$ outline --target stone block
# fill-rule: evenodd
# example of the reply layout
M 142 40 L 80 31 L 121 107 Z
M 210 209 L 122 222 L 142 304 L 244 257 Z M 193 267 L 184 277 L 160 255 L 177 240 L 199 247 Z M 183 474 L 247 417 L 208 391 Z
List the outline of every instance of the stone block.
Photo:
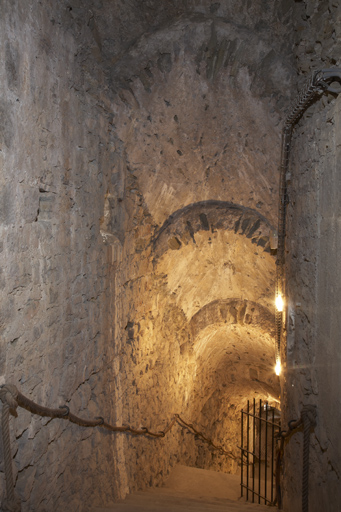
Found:
M 39 199 L 38 211 L 36 212 L 38 213 L 37 218 L 38 221 L 47 222 L 51 222 L 55 214 L 54 211 L 55 205 L 55 201 L 56 197 L 52 194 L 48 194 L 44 193 L 45 194 L 40 194 Z
M 157 61 L 158 68 L 159 68 L 162 73 L 170 73 L 170 72 L 172 68 L 172 57 L 170 53 L 164 53 L 162 54 L 161 54 Z
M 36 221 L 38 217 L 40 205 L 39 196 L 39 192 L 38 188 L 28 186 L 21 184 L 18 188 L 18 199 L 20 206 L 20 211 L 22 219 L 26 223 L 31 223 Z
M 7 40 L 5 48 L 5 66 L 7 78 L 7 83 L 10 90 L 13 90 L 17 89 L 20 83 L 19 80 L 20 56 L 17 48 Z
M 0 220 L 1 224 L 8 225 L 14 224 L 16 219 L 16 210 L 17 206 L 16 199 L 16 192 L 15 187 L 13 183 L 9 183 L 4 186 L 0 191 Z M 0 113 L 1 116 L 1 110 Z M 0 141 L 1 144 L 1 138 Z
M 12 108 L 10 104 L 0 100 L 0 150 L 4 145 L 4 148 L 11 148 L 13 142 L 14 134 L 14 128 L 12 118 Z
M 18 478 L 16 484 L 16 490 L 21 500 L 25 502 L 29 499 L 34 484 L 37 468 L 32 466 L 30 466 L 25 469 L 25 471 L 18 474 Z

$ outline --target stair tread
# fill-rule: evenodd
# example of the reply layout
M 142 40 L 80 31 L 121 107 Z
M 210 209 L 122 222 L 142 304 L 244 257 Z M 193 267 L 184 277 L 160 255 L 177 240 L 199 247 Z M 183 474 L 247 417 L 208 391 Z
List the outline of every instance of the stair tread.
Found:
M 208 512 L 269 512 L 269 506 L 253 504 L 240 498 L 240 477 L 236 475 L 231 475 L 182 466 L 176 466 L 163 487 L 149 489 L 135 492 L 127 497 L 124 501 L 118 501 L 110 506 L 93 508 L 92 512 Z

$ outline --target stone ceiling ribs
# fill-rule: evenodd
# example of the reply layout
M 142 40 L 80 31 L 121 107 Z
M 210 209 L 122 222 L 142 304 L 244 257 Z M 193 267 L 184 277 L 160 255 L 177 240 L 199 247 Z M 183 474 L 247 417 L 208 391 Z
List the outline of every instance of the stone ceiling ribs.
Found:
M 190 323 L 191 332 L 194 340 L 201 330 L 205 329 L 209 325 L 223 323 L 231 325 L 238 324 L 245 327 L 252 326 L 274 337 L 274 314 L 265 307 L 254 302 L 241 299 L 233 299 L 216 300 L 206 305 L 201 309 L 191 318 Z
M 171 214 L 157 233 L 153 240 L 153 246 L 155 257 L 159 257 L 166 251 L 170 249 L 176 250 L 192 241 L 195 245 L 195 234 L 201 230 L 214 232 L 221 229 L 226 230 L 230 230 L 237 234 L 244 235 L 252 240 L 252 243 L 260 247 L 266 252 L 270 252 L 270 245 L 269 241 L 270 231 L 274 229 L 268 221 L 260 213 L 255 210 L 224 201 L 212 200 L 208 200 L 188 205 Z

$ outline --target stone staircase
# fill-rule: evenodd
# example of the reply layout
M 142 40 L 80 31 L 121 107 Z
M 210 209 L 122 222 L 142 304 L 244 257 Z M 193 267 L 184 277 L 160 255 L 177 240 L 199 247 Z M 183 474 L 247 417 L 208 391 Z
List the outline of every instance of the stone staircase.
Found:
M 109 507 L 96 508 L 91 512 L 195 512 L 269 512 L 269 507 L 245 502 L 240 496 L 240 475 L 232 475 L 182 466 L 176 466 L 173 470 L 163 487 L 150 489 L 130 495 L 123 501 L 118 502 Z

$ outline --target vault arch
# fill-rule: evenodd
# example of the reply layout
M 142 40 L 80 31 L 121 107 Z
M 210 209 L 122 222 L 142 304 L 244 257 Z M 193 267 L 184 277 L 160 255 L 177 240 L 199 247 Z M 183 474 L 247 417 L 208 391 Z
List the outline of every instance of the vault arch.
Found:
M 263 332 L 274 336 L 275 332 L 274 325 L 274 313 L 267 308 L 255 302 L 242 299 L 231 298 L 213 301 L 201 308 L 190 320 L 190 328 L 193 341 L 197 337 L 199 333 L 209 325 L 218 324 L 222 323 L 232 325 L 237 325 L 256 328 Z
M 188 205 L 176 211 L 169 216 L 156 234 L 152 242 L 154 255 L 155 257 L 159 257 L 168 250 L 178 250 L 181 246 L 190 243 L 196 243 L 195 236 L 199 231 L 210 231 L 213 233 L 219 230 L 229 230 L 239 235 L 244 235 L 263 251 L 270 253 L 270 235 L 274 228 L 267 219 L 256 210 L 226 201 L 212 200 L 206 200 Z

